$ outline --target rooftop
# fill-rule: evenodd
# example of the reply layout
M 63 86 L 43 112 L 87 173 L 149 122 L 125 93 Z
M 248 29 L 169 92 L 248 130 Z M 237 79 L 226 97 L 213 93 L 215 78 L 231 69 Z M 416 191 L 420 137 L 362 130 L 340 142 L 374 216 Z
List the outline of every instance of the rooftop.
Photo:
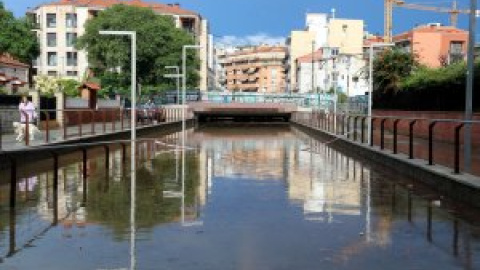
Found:
M 173 4 L 165 4 L 157 2 L 150 2 L 139 0 L 59 0 L 61 1 L 51 2 L 39 6 L 39 7 L 46 6 L 60 6 L 64 5 L 66 6 L 70 5 L 82 7 L 89 7 L 106 8 L 110 7 L 114 5 L 122 4 L 132 6 L 150 8 L 159 13 L 165 14 L 184 15 L 199 15 L 196 12 L 184 9 L 179 6 L 181 5 L 177 3 Z
M 12 66 L 18 67 L 29 68 L 29 65 L 21 62 L 18 60 L 7 54 L 1 54 L 0 57 L 0 63 L 1 65 Z
M 305 55 L 298 58 L 297 57 L 297 62 L 300 63 L 311 63 L 313 59 L 313 61 L 317 61 L 322 60 L 323 56 L 323 52 L 322 49 L 320 49 L 316 51 L 316 52 Z

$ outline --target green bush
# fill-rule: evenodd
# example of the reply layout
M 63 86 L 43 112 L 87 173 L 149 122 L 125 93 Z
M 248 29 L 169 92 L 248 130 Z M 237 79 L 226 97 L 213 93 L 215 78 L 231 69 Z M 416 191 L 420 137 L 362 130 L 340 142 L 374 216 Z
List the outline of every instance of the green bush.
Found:
M 418 110 L 423 111 L 427 110 L 438 111 L 459 111 L 464 110 L 465 106 L 466 72 L 467 74 L 466 64 L 462 62 L 439 68 L 430 68 L 422 67 L 416 70 L 409 76 L 402 79 L 399 85 L 399 89 L 395 93 L 388 95 L 381 91 L 374 92 L 374 107 L 378 109 Z M 480 84 L 480 63 L 478 60 L 475 65 L 475 71 L 474 88 Z M 473 102 L 474 110 L 480 110 L 480 95 L 476 95 L 474 90 Z

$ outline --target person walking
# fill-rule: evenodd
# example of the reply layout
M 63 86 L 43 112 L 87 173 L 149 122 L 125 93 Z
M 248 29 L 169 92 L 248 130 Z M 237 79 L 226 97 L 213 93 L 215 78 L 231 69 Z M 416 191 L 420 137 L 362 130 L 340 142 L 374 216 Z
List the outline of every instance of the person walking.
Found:
M 36 119 L 37 117 L 36 110 L 35 106 L 31 100 L 25 96 L 21 99 L 19 106 L 20 118 L 20 122 L 24 124 L 26 123 L 28 116 L 28 120 L 29 124 L 36 124 Z

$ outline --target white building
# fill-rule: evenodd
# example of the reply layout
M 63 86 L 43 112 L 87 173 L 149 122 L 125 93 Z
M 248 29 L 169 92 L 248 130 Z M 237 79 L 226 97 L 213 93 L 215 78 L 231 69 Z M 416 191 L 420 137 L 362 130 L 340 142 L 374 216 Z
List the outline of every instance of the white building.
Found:
M 364 24 L 362 20 L 356 20 L 329 18 L 324 14 L 307 14 L 307 30 L 315 32 L 315 47 L 316 51 L 313 58 L 311 52 L 296 58 L 296 79 L 292 80 L 297 82 L 297 86 L 298 92 L 305 93 L 312 92 L 312 88 L 317 92 L 329 91 L 333 88 L 350 96 L 364 95 L 368 88 L 368 83 L 365 78 L 365 70 L 367 63 L 364 59 L 363 52 L 364 30 Z M 312 45 L 304 44 L 305 48 Z M 312 66 L 312 58 L 315 59 Z
M 37 74 L 62 77 L 67 77 L 80 80 L 87 74 L 89 65 L 86 52 L 82 50 L 76 50 L 74 46 L 77 38 L 85 33 L 84 25 L 86 21 L 97 16 L 99 12 L 114 5 L 119 4 L 150 8 L 159 15 L 168 15 L 174 18 L 176 26 L 183 29 L 192 35 L 201 47 L 200 54 L 201 65 L 200 70 L 200 89 L 206 91 L 208 86 L 209 54 L 210 43 L 209 35 L 208 22 L 195 12 L 183 9 L 177 4 L 164 4 L 152 2 L 144 2 L 140 0 L 127 1 L 123 0 L 111 0 L 107 1 L 97 0 L 59 0 L 59 1 L 41 5 L 28 12 L 35 24 L 35 30 L 40 43 L 40 57 L 33 63 Z

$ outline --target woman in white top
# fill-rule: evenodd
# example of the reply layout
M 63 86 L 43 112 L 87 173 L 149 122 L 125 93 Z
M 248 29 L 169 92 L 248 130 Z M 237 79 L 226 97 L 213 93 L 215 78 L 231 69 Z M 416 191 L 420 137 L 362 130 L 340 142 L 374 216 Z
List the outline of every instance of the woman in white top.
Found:
M 36 119 L 37 115 L 35 110 L 35 106 L 31 100 L 24 96 L 21 101 L 19 105 L 20 118 L 20 122 L 22 123 L 26 123 L 26 118 L 28 115 L 28 120 L 29 124 L 35 124 Z

